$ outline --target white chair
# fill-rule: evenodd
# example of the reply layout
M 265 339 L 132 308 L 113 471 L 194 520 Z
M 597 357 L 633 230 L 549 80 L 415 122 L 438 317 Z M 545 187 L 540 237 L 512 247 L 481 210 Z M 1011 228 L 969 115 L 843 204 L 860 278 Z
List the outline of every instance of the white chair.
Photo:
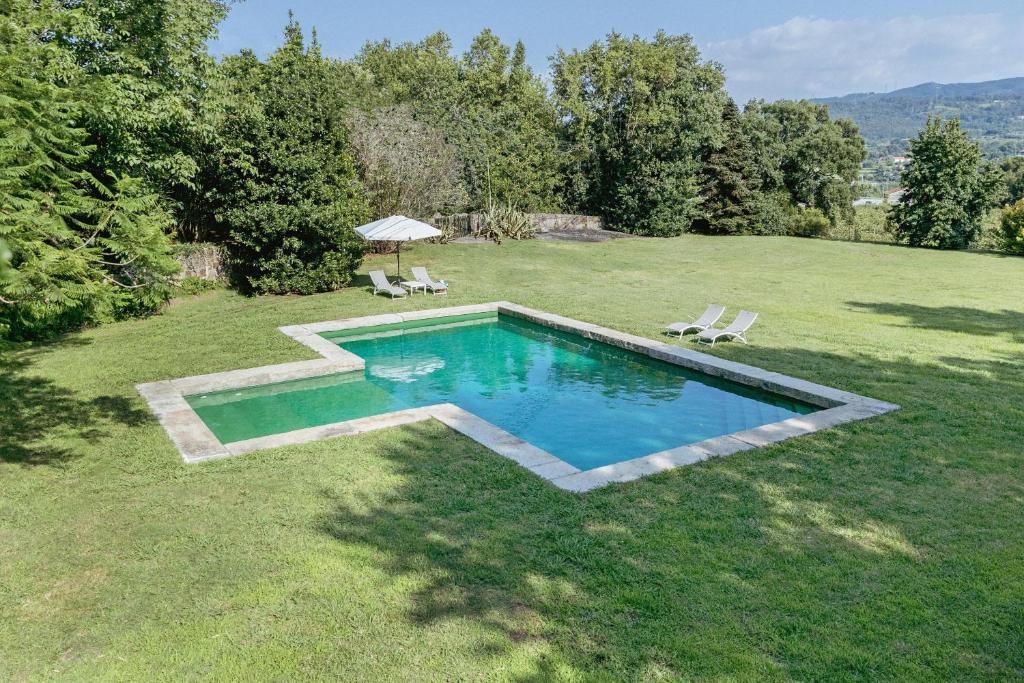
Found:
M 444 281 L 436 281 L 431 278 L 428 273 L 426 267 L 412 267 L 411 271 L 415 280 L 424 284 L 436 295 L 438 293 L 443 293 L 447 295 L 448 291 L 448 284 Z
M 757 318 L 758 313 L 742 310 L 736 317 L 730 325 L 723 329 L 709 328 L 699 333 L 696 337 L 696 342 L 712 345 L 721 338 L 733 338 L 738 339 L 745 344 L 747 343 L 746 334 Z
M 676 334 L 681 337 L 687 332 L 694 330 L 699 332 L 707 329 L 716 323 L 721 318 L 726 308 L 723 306 L 713 304 L 708 306 L 704 313 L 696 319 L 691 322 L 678 322 L 670 324 L 666 328 L 667 334 L 671 335 Z
M 383 293 L 387 293 L 391 295 L 393 299 L 397 297 L 404 297 L 408 295 L 407 291 L 401 287 L 391 284 L 386 277 L 384 271 L 380 270 L 368 272 L 374 287 L 374 294 Z

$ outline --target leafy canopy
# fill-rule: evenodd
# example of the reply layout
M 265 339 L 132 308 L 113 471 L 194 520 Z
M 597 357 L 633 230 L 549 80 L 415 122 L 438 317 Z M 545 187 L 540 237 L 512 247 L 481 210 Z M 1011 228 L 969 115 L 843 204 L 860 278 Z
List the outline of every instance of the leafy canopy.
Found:
M 205 45 L 216 34 L 216 25 L 227 15 L 227 1 L 218 0 L 93 0 L 59 2 L 65 8 L 48 39 L 61 47 L 82 79 L 88 80 L 88 105 L 81 109 L 81 127 L 88 131 L 88 141 L 96 147 L 91 156 L 92 169 L 141 176 L 164 197 L 168 207 L 180 214 L 199 181 L 197 177 L 202 156 L 210 146 L 216 146 L 215 133 L 203 111 L 206 92 L 215 64 Z
M 92 170 L 94 148 L 87 144 L 88 132 L 78 125 L 91 101 L 91 82 L 81 78 L 66 50 L 56 41 L 45 39 L 56 25 L 80 20 L 81 11 L 22 0 L 8 3 L 0 21 L 0 237 L 9 251 L 9 264 L 0 282 L 0 332 L 14 338 L 41 336 L 82 324 L 119 316 L 156 310 L 168 297 L 167 279 L 178 269 L 165 233 L 170 219 L 141 179 Z
M 1007 204 L 1013 204 L 1024 199 L 1024 157 L 1020 156 L 1015 156 L 1004 159 L 999 165 L 999 170 L 1001 171 L 1005 185 L 1005 200 Z
M 566 188 L 570 204 L 604 216 L 612 228 L 637 234 L 663 236 L 681 234 L 700 214 L 701 157 L 723 142 L 722 110 L 728 100 L 724 87 L 724 75 L 718 65 L 702 61 L 690 36 L 673 36 L 660 31 L 652 41 L 613 33 L 582 51 L 559 51 L 552 61 L 555 98 L 569 148 Z
M 1001 248 L 1010 253 L 1024 255 L 1024 198 L 1004 208 L 1000 220 L 1000 228 Z
M 349 150 L 343 100 L 336 96 L 338 74 L 322 56 L 315 39 L 307 50 L 299 25 L 292 19 L 286 27 L 284 44 L 262 63 L 250 51 L 225 60 L 224 73 L 228 87 L 226 111 L 220 132 L 226 146 L 217 183 L 220 215 L 228 231 L 227 247 L 234 280 L 243 290 L 258 293 L 311 293 L 331 290 L 348 284 L 364 253 L 364 243 L 353 230 L 370 216 Z
M 752 102 L 745 113 L 749 126 L 759 131 L 760 151 L 763 163 L 762 172 L 767 190 L 785 189 L 794 204 L 820 209 L 833 224 L 852 221 L 852 186 L 866 153 L 864 143 L 855 124 L 847 119 L 831 119 L 827 106 L 806 101 L 780 100 L 772 103 Z
M 911 162 L 902 175 L 902 184 L 906 191 L 901 201 L 890 208 L 887 217 L 889 228 L 897 238 L 913 246 L 925 246 L 949 249 L 965 249 L 977 238 L 985 211 L 994 204 L 999 194 L 1000 176 L 993 168 L 983 166 L 981 148 L 967 136 L 956 119 L 945 121 L 937 117 L 930 118 L 918 136 L 910 142 Z
M 557 114 L 543 84 L 526 63 L 525 49 L 521 42 L 511 49 L 487 28 L 475 37 L 465 55 L 454 56 L 449 37 L 438 32 L 417 43 L 405 43 L 394 46 L 387 40 L 366 45 L 356 59 L 357 66 L 370 75 L 375 93 L 358 101 L 363 109 L 402 105 L 409 108 L 414 118 L 438 131 L 445 143 L 453 146 L 461 165 L 461 179 L 467 198 L 466 209 L 483 209 L 489 198 L 513 202 L 531 211 L 558 210 L 562 205 Z

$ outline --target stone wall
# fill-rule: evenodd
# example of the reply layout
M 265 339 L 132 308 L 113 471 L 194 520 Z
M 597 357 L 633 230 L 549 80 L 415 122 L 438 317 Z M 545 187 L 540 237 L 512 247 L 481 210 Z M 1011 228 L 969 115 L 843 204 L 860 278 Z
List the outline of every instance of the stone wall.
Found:
M 179 278 L 194 277 L 206 280 L 218 280 L 226 277 L 226 270 L 223 260 L 221 249 L 214 245 L 188 245 L 188 248 L 178 253 L 176 257 L 182 268 Z
M 539 232 L 547 232 L 555 230 L 604 230 L 603 218 L 596 216 L 565 214 L 533 213 L 528 215 L 531 222 Z
M 604 226 L 603 221 L 599 216 L 592 216 L 569 214 L 533 213 L 527 215 L 530 222 L 538 232 L 543 233 L 553 231 L 567 231 L 602 230 Z M 482 213 L 462 213 L 443 216 L 439 214 L 434 216 L 432 220 L 433 225 L 443 230 L 447 229 L 454 238 L 473 234 L 480 226 L 482 219 Z

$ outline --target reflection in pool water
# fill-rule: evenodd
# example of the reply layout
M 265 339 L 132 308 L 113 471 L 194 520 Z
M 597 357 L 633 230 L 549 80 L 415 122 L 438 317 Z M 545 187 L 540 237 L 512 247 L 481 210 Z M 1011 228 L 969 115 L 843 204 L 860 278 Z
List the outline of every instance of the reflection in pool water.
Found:
M 810 413 L 817 409 L 786 398 L 691 371 L 641 355 L 509 317 L 501 316 L 472 324 L 430 327 L 334 340 L 366 361 L 365 373 L 350 373 L 188 398 L 189 402 L 218 438 L 224 443 L 425 405 L 451 402 L 583 470 Z

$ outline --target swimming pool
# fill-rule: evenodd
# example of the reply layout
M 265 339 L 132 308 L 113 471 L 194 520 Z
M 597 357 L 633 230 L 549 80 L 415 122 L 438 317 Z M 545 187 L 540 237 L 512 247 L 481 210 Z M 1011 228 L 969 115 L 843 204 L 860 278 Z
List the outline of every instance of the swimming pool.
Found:
M 136 385 L 185 463 L 195 463 L 434 419 L 566 491 L 582 492 L 714 458 L 730 455 L 899 409 L 897 405 L 718 357 L 675 343 L 642 337 L 503 301 L 435 309 L 400 311 L 369 316 L 285 326 L 278 330 L 317 355 L 314 359 L 149 382 Z
M 187 401 L 222 444 L 440 403 L 452 403 L 583 471 L 811 413 L 821 408 L 800 401 L 691 370 L 610 345 L 506 315 L 489 313 L 333 332 L 320 335 L 366 361 L 363 373 L 345 373 L 187 397 Z

